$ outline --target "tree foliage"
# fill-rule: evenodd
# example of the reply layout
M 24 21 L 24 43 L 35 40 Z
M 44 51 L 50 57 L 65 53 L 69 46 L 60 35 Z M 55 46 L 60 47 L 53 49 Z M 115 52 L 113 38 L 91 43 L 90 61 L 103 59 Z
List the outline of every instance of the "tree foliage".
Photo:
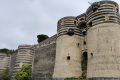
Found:
M 30 65 L 28 64 L 23 64 L 23 65 L 20 69 L 16 74 L 14 78 L 14 80 L 32 80 L 31 74 L 31 70 L 32 70 Z
M 0 53 L 11 54 L 16 52 L 16 50 L 12 50 L 5 48 L 1 49 L 0 48 Z
M 10 80 L 9 71 L 9 69 L 6 69 L 0 72 L 0 80 Z
M 37 39 L 38 43 L 39 43 L 43 41 L 48 38 L 50 38 L 46 35 L 42 34 L 41 35 L 37 35 L 38 41 Z
M 0 52 L 1 52 L 5 53 L 9 51 L 9 49 L 5 48 L 1 49 L 0 48 Z

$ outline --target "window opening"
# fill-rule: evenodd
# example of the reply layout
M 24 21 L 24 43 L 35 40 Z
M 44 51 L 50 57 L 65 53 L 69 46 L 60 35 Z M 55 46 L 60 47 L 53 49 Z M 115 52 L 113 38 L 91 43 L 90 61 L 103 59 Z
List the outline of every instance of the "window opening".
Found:
M 70 56 L 67 56 L 67 60 L 70 60 Z

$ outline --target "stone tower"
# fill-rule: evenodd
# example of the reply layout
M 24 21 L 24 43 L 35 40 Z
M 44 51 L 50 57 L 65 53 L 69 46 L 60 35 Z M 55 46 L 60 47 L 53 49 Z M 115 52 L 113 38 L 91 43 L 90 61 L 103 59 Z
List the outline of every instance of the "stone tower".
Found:
M 99 1 L 101 2 L 96 2 L 91 5 L 88 9 L 86 13 L 87 29 L 88 27 L 87 34 L 87 42 L 88 60 L 88 64 L 87 77 L 88 79 L 97 80 L 105 80 L 103 79 L 112 80 L 119 80 L 116 78 L 120 78 L 120 33 L 120 22 L 119 11 L 118 4 L 116 2 L 110 1 Z
M 80 77 L 82 73 L 81 66 L 81 43 L 80 30 L 77 26 L 76 27 L 77 23 L 76 17 L 68 16 L 70 17 L 65 17 L 61 19 L 58 21 L 57 32 L 58 38 L 57 36 L 56 45 L 56 58 L 54 71 L 53 78 L 60 78 L 75 77 Z
M 18 70 L 19 72 L 19 70 L 22 66 L 24 64 L 28 64 L 32 66 L 30 67 L 33 67 L 32 63 L 33 65 L 33 61 L 34 47 L 32 45 L 28 45 L 24 44 L 23 45 L 19 45 L 18 47 L 18 51 L 16 55 L 15 65 L 13 71 L 13 77 Z

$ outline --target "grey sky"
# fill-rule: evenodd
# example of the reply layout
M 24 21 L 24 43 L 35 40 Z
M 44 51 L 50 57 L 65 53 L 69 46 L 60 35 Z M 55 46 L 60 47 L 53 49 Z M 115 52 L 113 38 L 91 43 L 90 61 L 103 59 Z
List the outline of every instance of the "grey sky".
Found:
M 82 14 L 80 13 L 84 13 L 89 6 L 88 2 L 92 2 L 97 1 L 99 0 L 0 0 L 0 48 L 6 48 L 15 49 L 21 44 L 36 44 L 37 42 L 37 40 L 36 35 L 41 34 L 46 34 L 50 36 L 54 35 L 56 32 L 57 21 L 61 18 L 65 16 L 76 16 Z M 120 4 L 120 0 L 113 0 L 119 3 L 117 4 Z

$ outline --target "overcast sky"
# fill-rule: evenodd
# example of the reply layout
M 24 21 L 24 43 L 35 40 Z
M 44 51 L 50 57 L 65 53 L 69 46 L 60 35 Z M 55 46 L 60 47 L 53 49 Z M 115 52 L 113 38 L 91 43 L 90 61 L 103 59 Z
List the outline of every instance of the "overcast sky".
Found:
M 0 0 L 0 48 L 4 48 L 15 49 L 21 44 L 36 44 L 37 42 L 37 38 L 35 37 L 39 34 L 45 34 L 51 36 L 55 34 L 56 34 L 57 22 L 59 19 L 65 16 L 75 16 L 80 15 L 80 14 L 85 12 L 86 10 L 90 5 L 88 2 L 92 2 L 97 1 L 99 0 Z M 119 3 L 117 4 L 120 4 L 120 0 L 113 0 Z

